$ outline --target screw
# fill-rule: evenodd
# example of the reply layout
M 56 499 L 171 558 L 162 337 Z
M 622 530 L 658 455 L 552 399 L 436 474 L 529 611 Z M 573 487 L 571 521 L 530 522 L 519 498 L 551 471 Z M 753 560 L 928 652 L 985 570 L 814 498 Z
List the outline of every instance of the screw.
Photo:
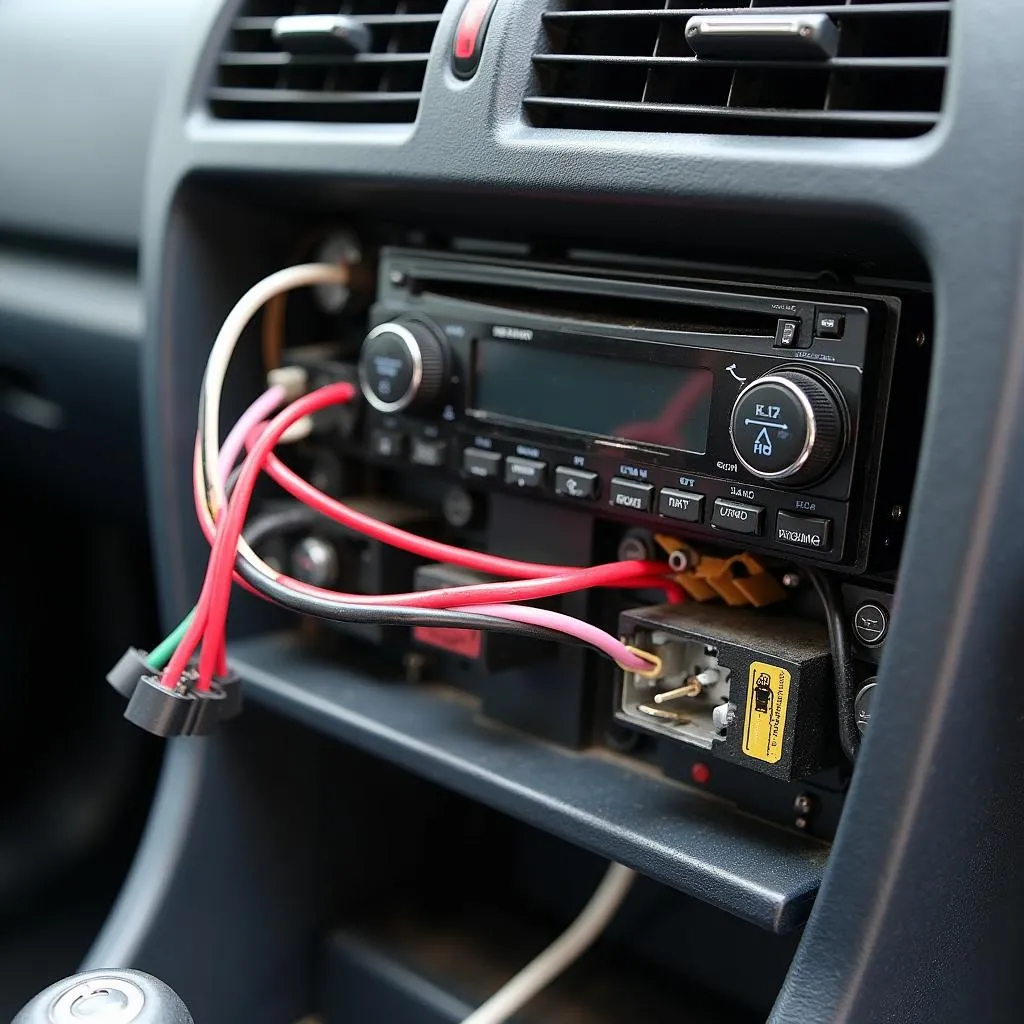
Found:
M 926 343 L 927 337 L 924 331 L 919 331 L 915 337 L 915 344 L 919 347 L 923 347 Z
M 782 577 L 781 581 L 783 586 L 789 589 L 796 589 L 801 585 L 802 579 L 799 573 L 795 572 L 787 572 Z
M 806 818 L 802 817 L 797 817 L 794 822 L 795 827 L 801 830 L 805 830 L 808 826 L 808 822 Z
M 670 553 L 668 560 L 669 567 L 674 572 L 681 573 L 686 571 L 689 566 L 689 559 L 684 549 L 679 549 Z
M 407 281 L 407 276 L 404 271 L 396 269 L 390 272 L 389 277 L 389 282 L 392 286 L 401 287 L 405 285 Z
M 892 507 L 891 512 L 891 518 L 895 521 L 900 521 L 903 517 L 904 513 L 904 509 L 902 505 L 897 504 Z
M 797 795 L 794 801 L 794 810 L 802 819 L 812 813 L 814 809 L 814 798 L 805 792 Z

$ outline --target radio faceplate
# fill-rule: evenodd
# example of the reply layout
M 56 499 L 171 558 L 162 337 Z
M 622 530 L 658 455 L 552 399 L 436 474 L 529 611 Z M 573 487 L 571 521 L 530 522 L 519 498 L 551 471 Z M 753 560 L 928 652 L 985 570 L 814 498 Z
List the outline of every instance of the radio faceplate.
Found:
M 896 299 L 808 292 L 796 296 L 620 278 L 395 249 L 382 252 L 380 290 L 359 370 L 369 405 L 364 427 L 365 455 L 375 463 L 419 466 L 461 481 L 470 489 L 503 490 L 591 509 L 595 515 L 698 538 L 704 536 L 860 571 L 867 562 L 899 305 Z

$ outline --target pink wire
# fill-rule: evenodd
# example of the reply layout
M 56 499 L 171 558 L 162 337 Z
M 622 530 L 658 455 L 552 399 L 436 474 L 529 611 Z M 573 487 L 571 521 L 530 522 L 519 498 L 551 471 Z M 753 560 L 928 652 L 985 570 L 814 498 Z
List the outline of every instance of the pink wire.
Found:
M 286 399 L 286 389 L 280 385 L 275 385 L 253 402 L 230 431 L 220 450 L 218 468 L 222 482 L 226 482 L 237 462 L 249 435 L 258 424 L 270 417 Z
M 571 636 L 597 648 L 627 669 L 643 670 L 651 668 L 648 662 L 629 651 L 625 645 L 612 635 L 585 621 L 557 612 L 535 607 L 515 604 L 489 604 L 456 609 L 547 628 Z M 220 450 L 218 470 L 225 485 L 253 429 L 277 410 L 286 398 L 285 389 L 279 385 L 270 388 L 248 408 L 229 433 Z
M 531 606 L 511 604 L 488 604 L 454 609 L 461 611 L 471 611 L 495 617 L 547 628 L 576 638 L 599 649 L 625 668 L 638 671 L 651 669 L 650 663 L 629 651 L 625 644 L 607 632 L 583 620 L 557 612 Z

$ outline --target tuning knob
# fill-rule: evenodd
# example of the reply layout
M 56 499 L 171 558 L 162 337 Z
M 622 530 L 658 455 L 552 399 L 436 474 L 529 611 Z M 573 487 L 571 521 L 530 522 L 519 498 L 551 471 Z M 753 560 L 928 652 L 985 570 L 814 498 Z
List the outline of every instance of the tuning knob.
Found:
M 374 328 L 364 340 L 360 356 L 358 373 L 362 392 L 368 403 L 382 413 L 414 412 L 427 410 L 439 404 L 446 386 L 447 344 L 434 327 L 420 321 L 402 319 L 384 323 Z
M 847 414 L 840 395 L 821 379 L 808 372 L 787 369 L 776 371 L 755 380 L 740 392 L 733 407 L 730 430 L 731 441 L 738 460 L 748 471 L 759 478 L 791 485 L 807 483 L 824 477 L 842 455 L 846 442 Z

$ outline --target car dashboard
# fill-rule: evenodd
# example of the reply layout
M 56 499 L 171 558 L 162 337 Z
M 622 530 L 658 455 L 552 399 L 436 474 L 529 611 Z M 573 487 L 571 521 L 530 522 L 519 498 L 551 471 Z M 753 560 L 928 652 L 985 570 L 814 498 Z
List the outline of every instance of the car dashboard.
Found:
M 14 0 L 0 17 L 0 422 L 8 471 L 125 528 L 148 530 L 161 621 L 169 630 L 195 605 L 207 572 L 217 495 L 247 479 L 213 477 L 219 440 L 265 389 L 299 387 L 310 403 L 254 494 L 236 591 L 217 678 L 236 681 L 245 709 L 155 710 L 142 683 L 119 687 L 131 722 L 170 738 L 135 857 L 83 967 L 139 967 L 168 981 L 201 1020 L 459 1020 L 573 919 L 612 862 L 638 878 L 598 946 L 514 1019 L 821 1022 L 1016 1019 L 1012 952 L 1019 944 L 1020 699 L 1015 690 L 1022 414 L 1021 235 L 1024 17 L 994 0 L 898 0 L 719 7 L 673 0 L 261 0 L 59 3 L 53 17 Z M 469 605 L 430 599 L 466 587 Z

